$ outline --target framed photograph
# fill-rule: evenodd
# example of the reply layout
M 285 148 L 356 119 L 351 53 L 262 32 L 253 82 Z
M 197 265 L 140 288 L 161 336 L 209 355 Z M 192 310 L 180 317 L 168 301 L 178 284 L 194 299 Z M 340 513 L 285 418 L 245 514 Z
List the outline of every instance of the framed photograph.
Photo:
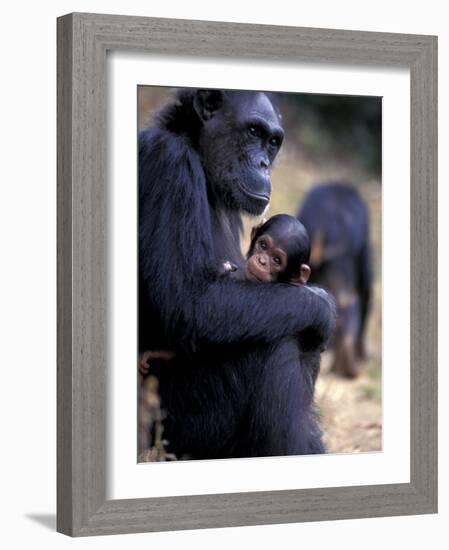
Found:
M 430 513 L 437 509 L 437 37 L 71 13 L 58 20 L 58 532 L 78 536 Z

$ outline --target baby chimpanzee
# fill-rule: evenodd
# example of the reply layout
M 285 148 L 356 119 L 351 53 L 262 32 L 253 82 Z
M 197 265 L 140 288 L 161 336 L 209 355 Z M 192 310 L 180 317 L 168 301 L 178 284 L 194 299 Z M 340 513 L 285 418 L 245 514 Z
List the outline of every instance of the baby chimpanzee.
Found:
M 304 284 L 308 281 L 311 271 L 308 264 L 310 253 L 310 243 L 307 231 L 297 218 L 285 214 L 281 214 L 272 217 L 267 221 L 252 229 L 251 242 L 246 261 L 244 275 L 244 279 L 256 282 L 281 282 L 293 284 Z M 224 263 L 224 272 L 234 272 L 238 276 L 238 268 L 229 262 Z
M 224 262 L 223 271 L 237 278 L 243 278 L 249 281 L 264 283 L 274 282 L 292 284 L 306 284 L 311 274 L 311 270 L 308 264 L 310 255 L 310 242 L 307 230 L 297 218 L 283 213 L 272 217 L 267 221 L 253 228 L 251 234 L 251 241 L 244 270 L 239 270 L 237 266 L 229 262 Z M 308 350 L 299 342 L 301 365 L 312 372 L 315 381 L 319 371 L 320 363 L 320 350 Z M 323 291 L 317 287 L 308 287 L 319 295 Z

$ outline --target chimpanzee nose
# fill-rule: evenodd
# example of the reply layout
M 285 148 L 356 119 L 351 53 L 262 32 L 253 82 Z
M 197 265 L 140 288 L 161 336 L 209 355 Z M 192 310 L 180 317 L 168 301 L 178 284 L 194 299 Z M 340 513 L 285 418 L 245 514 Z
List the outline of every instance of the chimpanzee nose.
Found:
M 270 165 L 268 159 L 264 158 L 263 157 L 260 161 L 260 168 L 264 170 L 268 170 Z
M 267 262 L 265 256 L 260 255 L 258 259 L 259 259 L 259 263 L 263 266 L 265 266 Z

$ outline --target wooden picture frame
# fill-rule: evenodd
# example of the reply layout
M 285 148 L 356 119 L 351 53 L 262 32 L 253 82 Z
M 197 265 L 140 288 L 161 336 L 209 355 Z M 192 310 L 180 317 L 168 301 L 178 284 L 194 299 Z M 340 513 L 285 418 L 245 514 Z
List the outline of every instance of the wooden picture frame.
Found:
M 437 512 L 437 37 L 429 36 L 238 24 L 75 13 L 58 18 L 58 442 L 57 531 L 75 536 L 236 526 L 428 513 Z M 107 312 L 106 304 L 107 240 L 106 205 L 107 201 L 105 128 L 106 118 L 106 53 L 109 49 L 207 57 L 300 61 L 409 67 L 411 78 L 411 297 L 411 448 L 410 483 L 330 488 L 253 492 L 120 500 L 106 500 L 106 334 Z

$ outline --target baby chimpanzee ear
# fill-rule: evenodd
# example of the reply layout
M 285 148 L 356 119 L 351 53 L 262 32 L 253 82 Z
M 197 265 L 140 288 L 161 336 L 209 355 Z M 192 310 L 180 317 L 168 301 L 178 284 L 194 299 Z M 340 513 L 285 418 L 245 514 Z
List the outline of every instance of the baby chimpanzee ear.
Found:
M 310 267 L 306 264 L 301 264 L 299 271 L 295 274 L 290 277 L 290 282 L 296 284 L 306 284 L 310 276 L 311 272 L 311 271 Z

